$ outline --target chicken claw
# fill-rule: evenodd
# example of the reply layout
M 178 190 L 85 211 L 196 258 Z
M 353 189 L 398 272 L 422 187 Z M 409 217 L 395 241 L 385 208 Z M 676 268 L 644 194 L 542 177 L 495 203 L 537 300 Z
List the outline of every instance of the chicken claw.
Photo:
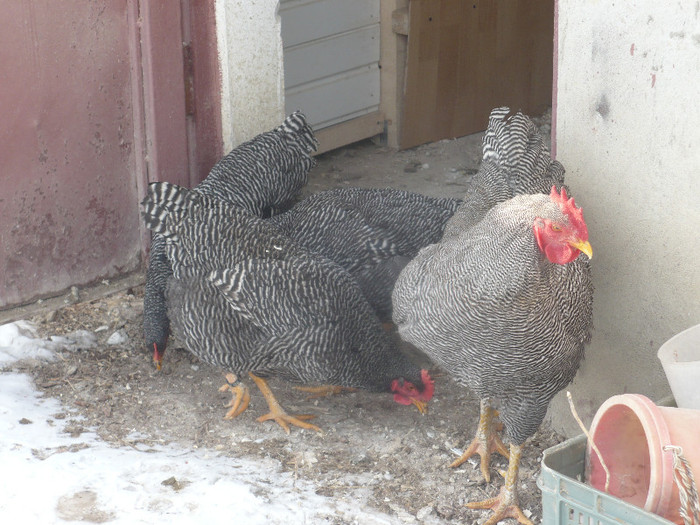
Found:
M 219 391 L 224 392 L 229 390 L 233 393 L 233 397 L 229 403 L 225 406 L 231 407 L 224 417 L 226 419 L 233 419 L 245 411 L 249 404 L 250 398 L 249 389 L 244 383 L 240 382 L 236 376 L 231 373 L 227 373 L 225 376 L 227 383 L 219 388 Z
M 512 518 L 524 525 L 533 525 L 532 521 L 527 518 L 519 507 L 518 502 L 516 485 L 518 474 L 520 460 L 522 452 L 522 445 L 510 445 L 510 458 L 505 483 L 498 496 L 477 502 L 471 502 L 466 504 L 467 508 L 478 509 L 489 509 L 493 510 L 493 515 L 482 525 L 495 525 L 502 520 L 506 518 Z
M 490 405 L 489 400 L 481 400 L 480 407 L 480 419 L 476 435 L 474 439 L 460 457 L 450 464 L 450 467 L 458 467 L 470 457 L 477 453 L 480 457 L 480 469 L 486 482 L 490 482 L 490 473 L 489 469 L 491 453 L 495 451 L 508 458 L 509 454 L 508 450 L 496 432 L 495 425 L 493 420 L 496 412 Z
M 316 416 L 306 414 L 294 416 L 289 415 L 281 406 L 276 399 L 265 380 L 251 373 L 248 374 L 256 384 L 265 398 L 270 409 L 269 413 L 258 418 L 257 421 L 262 422 L 269 420 L 273 420 L 279 424 L 285 431 L 288 435 L 290 433 L 289 424 L 302 428 L 314 430 L 320 433 L 322 432 L 319 427 L 310 423 L 304 421 L 313 418 Z
M 315 415 L 305 414 L 294 416 L 289 415 L 280 407 L 279 411 L 273 408 L 268 414 L 261 416 L 256 420 L 259 422 L 263 422 L 269 420 L 273 420 L 279 424 L 285 431 L 288 435 L 290 432 L 289 424 L 302 428 L 314 430 L 320 433 L 322 432 L 319 427 L 310 423 L 306 423 L 304 420 L 315 418 Z

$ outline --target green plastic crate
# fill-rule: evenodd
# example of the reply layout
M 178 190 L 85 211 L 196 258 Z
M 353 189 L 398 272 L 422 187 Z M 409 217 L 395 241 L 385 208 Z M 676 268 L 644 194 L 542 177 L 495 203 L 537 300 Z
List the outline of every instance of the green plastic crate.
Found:
M 536 482 L 542 493 L 542 525 L 646 525 L 659 524 L 674 525 L 670 521 L 625 502 L 616 497 L 606 494 L 583 483 L 585 466 L 586 438 L 584 434 L 544 450 L 540 476 Z

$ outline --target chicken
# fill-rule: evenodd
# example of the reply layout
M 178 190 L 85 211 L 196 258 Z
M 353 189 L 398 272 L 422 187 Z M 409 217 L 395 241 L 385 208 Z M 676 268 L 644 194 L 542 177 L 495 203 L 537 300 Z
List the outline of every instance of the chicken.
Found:
M 307 181 L 308 172 L 317 164 L 311 154 L 317 149 L 318 143 L 311 127 L 302 113 L 298 111 L 289 115 L 280 126 L 271 131 L 263 133 L 238 146 L 220 160 L 211 170 L 208 176 L 196 187 L 196 191 L 235 205 L 241 209 L 260 217 L 267 217 L 279 213 L 287 208 Z
M 396 189 L 341 188 L 321 192 L 311 195 L 286 212 L 270 218 L 270 222 L 300 245 L 335 262 L 344 268 L 355 278 L 368 301 L 382 321 L 391 321 L 391 295 L 395 281 L 399 273 L 421 248 L 440 239 L 446 222 L 454 213 L 461 201 L 457 199 L 436 198 Z
M 234 395 L 228 417 L 234 417 L 246 410 L 249 394 L 239 378 L 246 373 L 256 382 L 268 401 L 271 412 L 258 420 L 274 419 L 289 433 L 288 424 L 319 430 L 307 421 L 307 416 L 291 416 L 284 411 L 270 391 L 265 378 L 273 376 L 297 383 L 330 385 L 393 393 L 397 403 L 416 405 L 422 412 L 433 393 L 433 384 L 428 372 L 420 369 L 405 357 L 382 327 L 352 277 L 332 261 L 312 255 L 283 235 L 271 224 L 216 199 L 167 183 L 150 184 L 142 209 L 147 227 L 165 238 L 167 257 L 174 271 L 166 286 L 167 312 L 175 332 L 190 352 L 205 361 L 233 373 L 228 379 Z
M 473 454 L 480 454 L 483 476 L 489 481 L 488 466 L 491 452 L 496 449 L 510 458 L 505 484 L 497 497 L 468 505 L 473 508 L 494 509 L 486 524 L 491 525 L 509 516 L 530 524 L 519 508 L 516 487 L 520 457 L 524 442 L 537 430 L 554 395 L 574 378 L 591 335 L 593 290 L 589 262 L 592 251 L 583 214 L 563 188 L 559 192 L 552 183 L 563 179 L 563 167 L 552 161 L 534 124 L 520 113 L 509 117 L 507 107 L 493 110 L 483 144 L 484 159 L 466 199 L 446 226 L 442 240 L 423 249 L 401 272 L 393 293 L 394 321 L 402 338 L 418 347 L 462 385 L 471 389 L 481 400 L 481 415 L 475 439 L 453 466 L 459 465 Z M 494 414 L 497 403 L 509 452 L 494 433 Z M 550 194 L 539 193 L 549 184 Z
M 288 207 L 295 196 L 306 183 L 308 172 L 316 164 L 311 153 L 317 149 L 317 141 L 303 114 L 295 111 L 278 128 L 261 134 L 233 149 L 214 166 L 205 180 L 196 187 L 197 192 L 215 197 L 236 206 L 240 209 L 261 217 L 278 213 Z M 169 324 L 164 295 L 166 283 L 171 271 L 165 252 L 165 242 L 159 235 L 155 235 L 152 244 L 144 297 L 144 334 L 147 348 L 153 351 L 153 358 L 159 370 L 163 358 L 169 334 Z

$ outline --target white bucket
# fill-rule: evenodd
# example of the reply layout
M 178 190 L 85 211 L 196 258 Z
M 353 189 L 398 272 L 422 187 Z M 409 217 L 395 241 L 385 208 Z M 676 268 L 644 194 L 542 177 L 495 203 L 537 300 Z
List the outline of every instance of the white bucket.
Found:
M 657 354 L 662 365 L 676 402 L 678 408 L 700 409 L 700 324 L 677 334 L 661 346 Z

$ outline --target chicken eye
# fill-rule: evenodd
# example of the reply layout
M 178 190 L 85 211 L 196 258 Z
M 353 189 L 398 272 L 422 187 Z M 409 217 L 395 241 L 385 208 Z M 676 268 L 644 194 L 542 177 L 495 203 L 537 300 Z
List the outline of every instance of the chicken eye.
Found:
M 551 227 L 552 230 L 556 232 L 558 232 L 562 230 L 561 226 L 554 224 L 552 224 Z

